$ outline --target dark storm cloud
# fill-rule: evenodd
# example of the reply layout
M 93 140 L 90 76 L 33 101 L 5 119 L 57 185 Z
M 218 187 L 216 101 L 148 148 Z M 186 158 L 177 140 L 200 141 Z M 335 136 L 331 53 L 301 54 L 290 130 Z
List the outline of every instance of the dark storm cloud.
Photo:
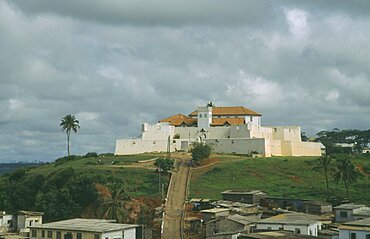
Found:
M 217 105 L 244 105 L 262 113 L 264 125 L 301 125 L 310 135 L 322 129 L 341 128 L 369 128 L 370 122 L 370 79 L 370 59 L 366 49 L 370 49 L 370 19 L 365 10 L 368 6 L 364 1 L 350 1 L 354 5 L 348 6 L 345 1 L 338 1 L 331 6 L 325 1 L 235 1 L 196 1 L 161 1 L 156 3 L 149 1 L 44 1 L 40 0 L 24 1 L 0 1 L 0 160 L 50 160 L 65 155 L 65 134 L 60 131 L 59 124 L 61 117 L 72 112 L 81 121 L 81 131 L 72 137 L 72 153 L 83 154 L 89 151 L 104 152 L 113 152 L 116 139 L 139 136 L 141 122 L 154 123 L 160 119 L 176 113 L 190 113 L 196 106 L 212 100 Z

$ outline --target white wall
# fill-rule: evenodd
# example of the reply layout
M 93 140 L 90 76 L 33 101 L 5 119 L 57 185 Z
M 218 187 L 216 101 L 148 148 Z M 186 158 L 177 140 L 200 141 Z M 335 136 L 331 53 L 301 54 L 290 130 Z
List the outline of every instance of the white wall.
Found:
M 136 239 L 136 228 L 130 228 L 132 229 L 128 229 L 124 231 L 124 239 Z
M 318 234 L 318 230 L 322 229 L 319 222 L 316 223 L 313 223 L 309 225 L 302 225 L 286 224 L 270 223 L 272 224 L 264 223 L 257 223 L 257 229 L 260 230 L 280 230 L 280 228 L 283 228 L 283 230 L 294 232 L 298 229 L 300 230 L 300 234 L 307 235 L 317 236 Z
M 351 239 L 351 233 L 355 233 L 356 235 L 356 239 L 366 239 L 366 235 L 370 235 L 370 232 L 368 231 L 356 231 L 346 230 L 340 229 L 339 232 L 339 239 Z
M 197 125 L 199 130 L 203 129 L 207 130 L 210 126 L 212 122 L 212 107 L 198 107 L 197 110 Z
M 299 126 L 267 126 L 265 127 L 272 128 L 273 138 L 275 140 L 288 140 L 292 141 L 301 142 L 301 130 Z
M 142 139 L 145 140 L 167 140 L 169 135 L 170 136 L 172 140 L 175 131 L 175 127 L 170 125 L 167 123 L 160 123 L 152 125 L 146 124 L 148 123 L 143 123 L 142 126 Z
M 252 152 L 250 151 L 255 151 L 268 157 L 269 155 L 266 154 L 266 140 L 264 139 L 206 139 L 205 142 L 212 147 L 213 152 L 220 153 L 228 153 L 245 154 L 249 154 Z
M 168 140 L 151 140 L 131 139 L 124 139 L 120 140 L 117 140 L 116 143 L 115 155 L 128 155 L 144 153 L 149 152 L 166 152 L 167 148 Z M 181 150 L 181 140 L 173 140 L 173 138 L 170 142 L 170 151 L 173 152 L 177 150 Z
M 261 117 L 259 116 L 246 116 L 244 117 L 245 121 L 246 124 L 250 122 L 256 125 L 261 126 Z
M 321 156 L 321 147 L 320 143 L 310 142 L 305 142 L 289 141 L 283 140 L 285 141 L 281 141 L 282 151 L 282 155 L 285 156 Z

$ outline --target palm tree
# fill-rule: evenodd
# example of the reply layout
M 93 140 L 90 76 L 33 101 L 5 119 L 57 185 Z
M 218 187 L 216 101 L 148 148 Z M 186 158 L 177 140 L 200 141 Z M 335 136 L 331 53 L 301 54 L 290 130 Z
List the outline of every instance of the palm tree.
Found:
M 74 115 L 69 114 L 69 115 L 64 116 L 61 120 L 60 127 L 61 125 L 61 129 L 63 132 L 66 131 L 67 137 L 67 148 L 68 156 L 70 156 L 70 139 L 71 131 L 77 133 L 77 130 L 80 129 L 79 122 Z
M 346 189 L 346 194 L 348 198 L 350 197 L 349 190 L 349 188 L 350 184 L 356 182 L 359 176 L 359 174 L 355 166 L 351 161 L 351 160 L 347 158 L 345 159 L 340 159 L 336 160 L 337 162 L 337 170 L 335 174 L 333 176 L 334 181 L 338 184 L 341 180 L 342 181 Z
M 328 156 L 324 156 L 317 159 L 317 161 L 318 165 L 313 168 L 312 170 L 317 171 L 324 172 L 325 176 L 326 183 L 327 195 L 328 197 L 329 195 L 329 187 L 328 172 L 330 168 L 331 160 L 332 159 Z
M 128 198 L 124 189 L 123 188 L 116 185 L 113 185 L 111 189 L 108 188 L 103 186 L 104 185 L 100 185 L 97 188 L 99 192 L 100 196 L 100 204 L 101 202 L 100 215 L 101 217 L 107 219 L 114 219 L 118 222 L 124 222 L 126 214 L 127 214 L 125 208 L 125 202 Z

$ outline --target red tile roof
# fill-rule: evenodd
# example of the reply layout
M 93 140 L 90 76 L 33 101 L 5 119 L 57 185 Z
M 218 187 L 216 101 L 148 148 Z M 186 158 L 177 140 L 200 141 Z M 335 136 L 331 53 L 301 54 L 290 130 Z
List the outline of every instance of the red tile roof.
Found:
M 177 114 L 160 120 L 159 122 L 167 122 L 174 126 L 181 126 L 184 124 L 188 126 L 189 126 L 193 125 L 197 123 L 197 119 L 194 119 L 185 115 L 181 114 Z
M 212 107 L 212 115 L 215 116 L 225 116 L 230 115 L 249 116 L 260 116 L 262 115 L 245 107 L 241 106 L 234 106 L 232 107 Z M 196 110 L 189 114 L 189 116 L 197 116 L 197 110 Z
M 211 126 L 217 126 L 230 125 L 238 125 L 245 124 L 245 122 L 244 118 L 214 118 L 213 117 Z

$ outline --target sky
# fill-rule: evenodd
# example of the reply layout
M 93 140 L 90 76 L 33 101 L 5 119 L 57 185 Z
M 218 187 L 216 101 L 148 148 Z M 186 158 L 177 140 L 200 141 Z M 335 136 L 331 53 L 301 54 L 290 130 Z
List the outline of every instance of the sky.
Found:
M 59 125 L 61 118 L 67 114 L 73 114 L 80 122 L 81 130 L 71 138 L 71 154 L 77 154 L 114 152 L 116 139 L 140 136 L 140 126 L 142 122 L 156 123 L 160 119 L 179 113 L 187 114 L 211 101 L 217 106 L 244 106 L 262 114 L 262 125 L 300 125 L 308 135 L 333 128 L 348 129 L 370 129 L 370 0 L 279 0 L 159 0 L 155 1 L 141 0 L 67 0 L 61 1 L 39 0 L 0 0 L 0 162 L 29 161 L 50 161 L 66 155 L 66 134 L 61 131 Z

